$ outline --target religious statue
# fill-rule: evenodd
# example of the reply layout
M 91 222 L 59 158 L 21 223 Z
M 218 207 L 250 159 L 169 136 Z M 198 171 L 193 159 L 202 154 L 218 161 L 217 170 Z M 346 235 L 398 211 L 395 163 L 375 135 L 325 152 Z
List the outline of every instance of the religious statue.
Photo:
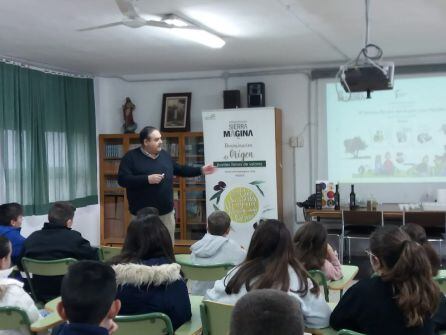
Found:
M 123 129 L 124 133 L 134 133 L 137 128 L 137 123 L 134 122 L 133 116 L 133 112 L 136 106 L 132 102 L 130 98 L 126 96 L 126 100 L 124 105 L 122 106 L 124 119 Z

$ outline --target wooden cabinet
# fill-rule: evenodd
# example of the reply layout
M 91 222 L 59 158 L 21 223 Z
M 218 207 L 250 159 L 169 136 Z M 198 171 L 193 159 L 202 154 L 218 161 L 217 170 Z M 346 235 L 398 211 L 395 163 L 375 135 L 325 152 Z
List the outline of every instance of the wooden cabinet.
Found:
M 131 215 L 128 210 L 128 204 L 125 189 L 118 186 L 117 177 L 120 160 L 127 151 L 140 146 L 138 134 L 101 134 L 99 138 L 101 225 L 101 245 L 121 245 L 124 241 L 126 229 L 131 219 Z M 206 220 L 205 181 L 204 176 L 189 178 L 183 178 L 175 177 L 173 186 L 174 205 L 176 216 L 175 248 L 177 252 L 187 252 L 189 246 L 193 241 L 201 238 L 206 233 Z M 184 133 L 163 133 L 163 147 L 179 164 L 198 166 L 204 165 L 204 149 L 203 136 L 201 132 L 188 132 Z

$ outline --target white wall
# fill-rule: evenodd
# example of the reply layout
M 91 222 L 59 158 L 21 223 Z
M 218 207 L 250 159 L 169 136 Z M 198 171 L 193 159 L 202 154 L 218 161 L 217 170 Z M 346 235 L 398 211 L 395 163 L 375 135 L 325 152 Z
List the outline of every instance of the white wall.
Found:
M 310 162 L 308 117 L 309 113 L 309 80 L 305 74 L 297 73 L 268 75 L 260 75 L 257 70 L 256 76 L 238 75 L 231 74 L 229 78 L 194 79 L 190 80 L 165 80 L 128 82 L 121 79 L 111 78 L 95 78 L 95 92 L 97 129 L 97 133 L 120 133 L 123 120 L 121 107 L 128 95 L 136 106 L 134 118 L 138 125 L 137 131 L 147 125 L 160 126 L 163 93 L 186 92 L 192 92 L 191 117 L 191 131 L 202 131 L 201 111 L 208 109 L 223 108 L 223 89 L 240 89 L 242 94 L 242 106 L 246 106 L 246 83 L 259 81 L 264 82 L 266 87 L 266 105 L 282 108 L 283 132 L 282 140 L 283 164 L 284 215 L 286 224 L 291 227 L 296 220 L 295 213 L 295 199 L 294 192 L 298 193 L 296 198 L 301 201 L 306 199 L 310 193 Z M 288 144 L 290 137 L 302 135 L 304 140 L 304 147 L 295 149 L 295 159 L 296 169 L 293 168 L 293 149 Z M 169 73 L 170 78 L 176 76 Z M 298 220 L 302 217 L 299 212 Z

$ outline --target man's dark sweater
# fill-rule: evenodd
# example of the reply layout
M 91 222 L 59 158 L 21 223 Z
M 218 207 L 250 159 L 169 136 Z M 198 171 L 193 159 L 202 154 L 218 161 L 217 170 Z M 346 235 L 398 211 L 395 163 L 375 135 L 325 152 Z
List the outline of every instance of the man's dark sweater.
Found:
M 122 159 L 119 167 L 118 180 L 119 185 L 127 189 L 127 194 L 130 212 L 134 215 L 141 209 L 148 206 L 157 208 L 160 215 L 167 214 L 173 210 L 173 176 L 193 177 L 201 174 L 201 167 L 186 166 L 180 165 L 173 161 L 169 154 L 165 151 L 161 150 L 157 158 L 153 158 L 149 157 L 141 151 L 141 148 L 136 148 L 126 153 Z M 148 175 L 155 174 L 164 174 L 164 179 L 158 184 L 149 184 L 148 179 Z

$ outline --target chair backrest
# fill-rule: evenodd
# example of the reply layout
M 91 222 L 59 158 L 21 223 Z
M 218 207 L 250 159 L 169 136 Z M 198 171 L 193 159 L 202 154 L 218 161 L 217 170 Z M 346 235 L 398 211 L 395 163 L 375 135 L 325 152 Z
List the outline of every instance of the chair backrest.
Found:
M 232 310 L 233 310 L 234 306 L 215 302 L 206 300 L 204 300 L 200 306 L 200 312 L 202 323 L 203 331 L 203 335 L 226 335 L 229 333 Z
M 446 294 L 446 271 L 444 270 L 439 270 L 438 274 L 437 275 L 433 277 L 434 281 L 439 285 L 440 289 L 443 294 Z
M 346 210 L 342 212 L 342 221 L 345 226 L 351 225 L 352 226 L 373 226 L 378 227 L 383 225 L 383 211 L 364 211 L 354 210 L 352 211 Z
M 31 278 L 31 274 L 43 276 L 61 276 L 68 272 L 68 266 L 78 261 L 72 258 L 68 258 L 53 260 L 39 260 L 23 257 L 21 263 L 22 261 L 22 266 L 26 275 L 27 279 L 31 292 L 34 301 L 38 301 L 38 297 L 33 287 Z
M 73 258 L 67 258 L 52 260 L 39 260 L 23 257 L 22 260 L 22 265 L 24 270 L 26 274 L 34 274 L 44 276 L 57 276 L 64 275 L 67 271 L 69 266 L 78 261 Z
M 441 211 L 403 211 L 403 224 L 414 223 L 419 225 L 425 228 L 438 228 L 444 230 L 445 228 L 446 217 L 446 213 Z
M 365 335 L 365 334 L 353 331 L 347 329 L 343 329 L 337 332 L 338 335 Z
M 119 328 L 114 334 L 119 335 L 174 335 L 173 328 L 170 318 L 166 314 L 160 313 L 150 313 L 146 314 L 127 316 L 117 316 L 114 321 L 117 323 Z
M 121 247 L 101 246 L 99 249 L 99 256 L 101 261 L 104 262 L 109 260 L 113 257 L 118 255 L 121 253 L 122 249 Z
M 323 287 L 325 298 L 326 302 L 329 302 L 329 289 L 326 276 L 325 275 L 322 271 L 318 270 L 309 270 L 308 272 L 312 278 L 318 285 Z
M 225 263 L 224 264 L 202 265 L 194 264 L 191 260 L 190 255 L 186 254 L 176 254 L 175 257 L 177 263 L 181 265 L 181 269 L 187 279 L 201 281 L 214 281 L 222 278 L 226 276 L 227 272 L 234 267 L 234 265 Z
M 0 307 L 0 330 L 18 330 L 23 327 L 27 327 L 29 329 L 30 325 L 30 321 L 25 311 L 17 307 Z

